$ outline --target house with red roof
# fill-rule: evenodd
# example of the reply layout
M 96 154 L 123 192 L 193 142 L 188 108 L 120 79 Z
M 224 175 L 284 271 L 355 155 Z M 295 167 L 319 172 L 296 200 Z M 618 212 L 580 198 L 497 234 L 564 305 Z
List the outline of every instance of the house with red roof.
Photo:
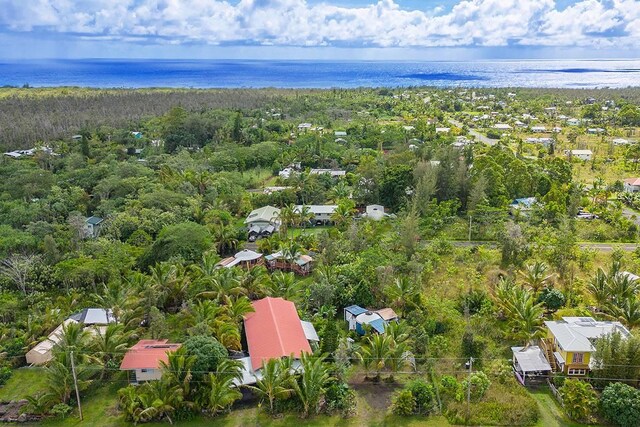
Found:
M 633 193 L 634 192 L 640 192 L 640 178 L 629 178 L 624 180 L 624 191 L 627 192 Z
M 180 348 L 181 344 L 174 344 L 170 343 L 166 340 L 141 340 L 127 351 L 121 363 L 120 370 L 130 371 L 130 382 L 135 383 L 161 379 L 162 374 L 160 368 L 162 362 L 168 362 L 168 354 Z
M 252 302 L 254 312 L 247 314 L 244 320 L 247 348 L 249 356 L 241 359 L 245 367 L 241 384 L 250 384 L 255 383 L 265 362 L 271 359 L 282 358 L 291 356 L 295 359 L 299 359 L 302 353 L 312 353 L 310 342 L 318 342 L 319 338 L 311 322 L 302 321 L 299 316 L 294 303 L 280 298 L 268 297 Z M 300 367 L 294 361 L 294 368 Z

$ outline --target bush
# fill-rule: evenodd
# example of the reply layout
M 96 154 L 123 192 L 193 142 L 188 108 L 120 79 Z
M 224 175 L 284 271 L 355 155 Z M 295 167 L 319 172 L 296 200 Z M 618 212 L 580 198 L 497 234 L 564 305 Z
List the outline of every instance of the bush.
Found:
M 59 403 L 55 405 L 54 405 L 51 410 L 51 414 L 57 418 L 62 419 L 66 418 L 66 417 L 72 410 L 72 408 L 68 405 L 64 403 Z
M 12 375 L 12 371 L 10 367 L 8 366 L 4 366 L 0 367 L 0 386 L 6 384 L 9 379 L 10 379 Z
M 565 304 L 566 300 L 564 294 L 560 291 L 556 289 L 552 288 L 545 288 L 540 295 L 537 301 L 541 303 L 548 309 L 546 310 L 555 311 L 561 308 Z
M 392 403 L 391 410 L 393 414 L 403 416 L 408 416 L 413 415 L 416 410 L 416 401 L 411 391 L 407 389 L 403 389 L 396 393 L 392 399 Z
M 343 417 L 347 417 L 354 415 L 356 406 L 356 396 L 354 391 L 345 383 L 334 383 L 325 391 L 325 409 L 328 414 L 341 413 Z
M 463 335 L 462 340 L 462 353 L 465 358 L 472 357 L 476 359 L 480 357 L 482 350 L 485 346 L 485 343 L 480 339 L 476 339 L 475 335 L 471 331 L 467 330 Z
M 422 380 L 419 379 L 409 382 L 405 388 L 411 392 L 415 400 L 416 406 L 416 413 L 425 415 L 429 413 L 433 410 L 435 393 L 432 385 Z
M 571 419 L 580 422 L 589 422 L 592 416 L 592 410 L 597 402 L 597 396 L 591 384 L 575 379 L 567 379 L 562 387 L 558 390 L 562 398 L 564 407 L 567 414 Z
M 459 393 L 461 387 L 459 382 L 457 381 L 455 377 L 449 375 L 445 375 L 441 377 L 440 384 L 440 394 L 443 399 L 449 399 L 454 400 Z
M 491 382 L 485 373 L 481 371 L 471 373 L 470 381 L 471 389 L 470 394 L 472 400 L 477 401 L 484 397 L 491 384 Z M 461 389 L 459 395 L 462 394 L 466 395 L 467 390 L 469 386 L 469 378 L 466 378 L 462 383 Z M 459 398 L 458 400 L 463 400 Z
M 195 356 L 195 360 L 192 371 L 195 377 L 204 377 L 209 372 L 214 372 L 221 361 L 227 358 L 228 354 L 224 346 L 218 342 L 215 338 L 201 335 L 188 338 L 183 345 L 186 355 L 191 356 Z
M 600 406 L 602 414 L 608 421 L 615 425 L 623 427 L 632 427 L 640 425 L 640 391 L 630 386 L 623 383 L 614 383 L 607 386 L 602 393 L 600 401 Z

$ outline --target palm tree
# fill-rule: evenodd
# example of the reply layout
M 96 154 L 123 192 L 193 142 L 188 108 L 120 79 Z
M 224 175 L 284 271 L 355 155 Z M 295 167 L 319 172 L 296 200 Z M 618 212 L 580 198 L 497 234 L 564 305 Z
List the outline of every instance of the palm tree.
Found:
M 413 281 L 412 281 L 406 277 L 395 278 L 395 281 L 385 289 L 385 295 L 389 298 L 391 306 L 402 314 L 408 306 L 414 308 L 416 307 L 416 298 L 419 294 L 418 290 Z
M 317 357 L 304 353 L 301 356 L 301 362 L 302 372 L 298 379 L 292 380 L 292 386 L 303 406 L 303 416 L 307 416 L 310 414 L 317 414 L 319 409 L 319 403 L 326 390 L 327 385 L 331 378 L 327 368 L 324 364 L 324 359 L 321 357 Z
M 297 301 L 302 294 L 303 289 L 302 287 L 302 283 L 296 280 L 294 273 L 285 273 L 281 271 L 277 271 L 272 274 L 270 283 L 268 287 L 268 295 L 274 297 L 281 297 L 287 300 L 293 301 Z
M 236 230 L 231 227 L 220 224 L 216 224 L 211 227 L 211 232 L 215 242 L 216 248 L 218 252 L 221 256 L 233 252 L 237 247 L 238 243 Z
M 524 271 L 520 271 L 520 274 L 523 278 L 525 285 L 526 285 L 533 290 L 534 294 L 538 294 L 541 290 L 547 286 L 548 282 L 552 276 L 547 274 L 548 266 L 543 262 L 537 261 L 534 263 L 526 266 Z
M 352 217 L 355 211 L 354 207 L 353 202 L 349 201 L 345 201 L 337 205 L 336 209 L 331 215 L 331 220 L 339 227 L 343 227 Z
M 297 214 L 297 216 L 298 224 L 302 227 L 303 231 L 311 222 L 315 217 L 316 216 L 312 213 L 308 205 L 302 205 Z
M 365 368 L 367 374 L 372 371 L 376 373 L 374 379 L 376 382 L 380 380 L 381 373 L 387 365 L 387 361 L 392 355 L 391 341 L 388 335 L 384 334 L 370 334 L 367 339 L 367 343 L 362 347 L 358 353 L 358 357 Z
M 91 339 L 91 333 L 80 323 L 71 321 L 67 323 L 63 323 L 60 339 L 55 345 L 53 349 L 54 357 L 60 362 L 70 367 L 70 353 L 74 351 L 74 356 L 76 364 L 83 364 L 91 362 L 96 359 L 87 352 L 90 345 Z
M 228 411 L 234 402 L 242 397 L 242 393 L 237 388 L 237 381 L 242 378 L 241 367 L 241 363 L 235 360 L 225 359 L 219 363 L 215 373 L 209 373 L 206 379 L 206 383 L 203 392 L 202 405 L 208 410 L 210 414 L 215 415 Z
M 128 342 L 130 334 L 124 332 L 124 326 L 120 324 L 112 323 L 103 329 L 98 329 L 97 333 L 93 338 L 91 345 L 92 350 L 100 361 L 102 366 L 102 371 L 99 379 L 103 379 L 110 369 L 119 365 L 118 361 L 128 346 Z
M 587 289 L 588 291 L 594 299 L 596 304 L 596 307 L 601 310 L 605 307 L 608 301 L 609 297 L 609 290 L 608 279 L 607 275 L 602 268 L 598 268 L 594 276 L 591 277 L 587 285 Z
M 167 362 L 163 361 L 160 361 L 160 369 L 164 380 L 169 382 L 170 385 L 181 388 L 185 397 L 190 395 L 190 383 L 192 379 L 192 372 L 191 370 L 195 362 L 195 356 L 187 356 L 184 349 L 180 347 L 177 351 L 169 353 L 167 357 Z
M 104 308 L 109 308 L 112 310 L 113 316 L 116 322 L 119 322 L 130 301 L 131 296 L 131 292 L 129 287 L 123 285 L 123 283 L 119 281 L 114 281 L 104 285 L 102 294 L 95 294 L 94 298 L 99 305 Z
M 246 314 L 254 311 L 253 307 L 250 300 L 244 296 L 233 298 L 226 296 L 225 301 L 224 309 L 229 319 L 237 325 L 240 325 Z
M 352 190 L 344 181 L 340 181 L 331 189 L 330 194 L 331 199 L 335 202 L 342 199 L 348 199 L 351 195 Z
M 148 382 L 139 387 L 138 398 L 140 402 L 140 407 L 137 413 L 138 421 L 147 422 L 156 419 L 161 419 L 166 418 L 170 424 L 173 424 L 171 417 L 176 410 L 180 408 L 184 399 L 183 391 L 180 387 L 173 385 L 167 380 L 162 379 Z
M 206 281 L 206 285 L 208 289 L 196 295 L 197 298 L 207 299 L 211 299 L 221 302 L 225 296 L 233 296 L 243 294 L 245 291 L 240 282 L 237 271 L 233 269 L 222 268 L 215 270 L 214 274 L 209 277 Z
M 256 385 L 248 387 L 260 396 L 262 400 L 266 399 L 269 403 L 269 411 L 272 415 L 274 411 L 274 404 L 277 399 L 284 399 L 289 397 L 294 391 L 291 386 L 290 373 L 288 370 L 288 364 L 284 366 L 281 359 L 269 359 L 262 366 L 260 379 L 256 375 Z
M 613 306 L 613 312 L 618 318 L 621 321 L 630 329 L 633 329 L 640 326 L 640 300 L 635 296 L 627 299 L 621 302 L 620 306 Z
M 298 222 L 298 215 L 295 205 L 291 204 L 281 208 L 278 217 L 280 221 L 280 230 L 282 234 L 286 236 L 289 228 L 294 225 Z

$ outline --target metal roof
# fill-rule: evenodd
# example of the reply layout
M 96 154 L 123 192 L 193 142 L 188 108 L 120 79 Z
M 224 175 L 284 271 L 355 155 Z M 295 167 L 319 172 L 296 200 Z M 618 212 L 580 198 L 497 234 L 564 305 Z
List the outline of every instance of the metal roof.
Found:
M 367 312 L 367 310 L 357 305 L 354 305 L 344 308 L 345 311 L 355 316 L 357 316 L 363 313 Z
M 308 341 L 314 341 L 319 342 L 319 337 L 312 323 L 307 321 L 301 320 L 301 325 L 303 329 L 305 336 L 306 337 Z
M 297 358 L 303 353 L 312 353 L 311 349 L 295 307 L 294 303 L 280 298 L 266 298 L 251 302 L 255 311 L 246 315 L 244 322 L 248 349 L 251 360 L 251 364 L 254 370 L 260 369 L 266 360 L 285 357 L 292 355 Z
M 86 218 L 86 222 L 93 225 L 97 225 L 104 221 L 103 218 L 93 216 Z
M 248 224 L 255 222 L 271 222 L 277 220 L 280 213 L 280 209 L 272 206 L 266 206 L 254 210 L 246 217 L 245 223 Z
M 368 323 L 368 325 L 372 327 L 374 329 L 380 334 L 384 333 L 387 323 L 382 319 L 377 319 Z
M 115 318 L 114 317 L 111 309 L 95 308 L 87 308 L 83 310 L 70 316 L 69 318 L 85 325 L 91 325 L 93 324 L 104 325 L 115 322 Z
M 159 369 L 161 361 L 168 362 L 168 352 L 173 352 L 180 348 L 181 344 L 173 344 L 166 342 L 169 340 L 140 340 L 137 344 L 130 348 L 124 356 L 120 368 L 122 370 L 145 369 Z
M 513 354 L 517 361 L 519 368 L 524 372 L 551 371 L 552 369 L 549 363 L 541 350 L 538 346 L 531 346 L 529 347 L 511 347 Z
M 564 317 L 560 321 L 545 321 L 545 325 L 549 328 L 562 350 L 574 352 L 591 352 L 595 351 L 593 341 L 606 335 L 618 332 L 625 338 L 629 337 L 630 333 L 620 322 L 614 321 L 597 321 L 590 317 Z

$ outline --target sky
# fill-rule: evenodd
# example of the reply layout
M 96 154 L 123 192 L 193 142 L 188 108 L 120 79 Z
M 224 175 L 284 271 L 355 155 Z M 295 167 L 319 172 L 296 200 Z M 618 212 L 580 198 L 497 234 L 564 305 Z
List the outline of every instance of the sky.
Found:
M 78 58 L 310 59 L 421 60 L 640 58 L 640 0 L 3 0 L 0 9 L 0 59 Z

